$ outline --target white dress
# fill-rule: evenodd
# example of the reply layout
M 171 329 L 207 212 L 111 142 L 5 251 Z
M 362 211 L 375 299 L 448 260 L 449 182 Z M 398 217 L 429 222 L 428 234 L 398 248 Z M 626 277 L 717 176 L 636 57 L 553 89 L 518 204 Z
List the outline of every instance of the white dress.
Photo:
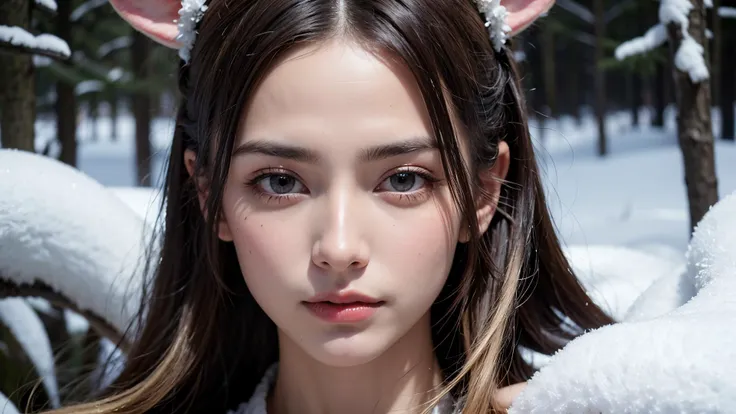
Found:
M 278 365 L 274 363 L 266 372 L 260 382 L 255 389 L 253 394 L 247 402 L 243 403 L 234 411 L 229 411 L 228 414 L 267 414 L 267 404 L 266 400 L 271 387 L 275 379 Z M 441 400 L 439 405 L 433 408 L 432 414 L 451 414 L 455 413 L 454 408 L 454 404 L 451 398 L 446 397 Z

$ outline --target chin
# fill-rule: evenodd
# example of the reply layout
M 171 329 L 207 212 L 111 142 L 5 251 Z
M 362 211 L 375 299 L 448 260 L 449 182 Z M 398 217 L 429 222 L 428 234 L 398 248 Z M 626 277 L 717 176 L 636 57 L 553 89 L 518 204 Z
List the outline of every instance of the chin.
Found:
M 351 334 L 347 334 L 337 335 L 313 342 L 309 349 L 303 349 L 313 358 L 323 364 L 335 367 L 352 367 L 367 364 L 379 357 L 391 346 L 390 342 L 364 331 Z

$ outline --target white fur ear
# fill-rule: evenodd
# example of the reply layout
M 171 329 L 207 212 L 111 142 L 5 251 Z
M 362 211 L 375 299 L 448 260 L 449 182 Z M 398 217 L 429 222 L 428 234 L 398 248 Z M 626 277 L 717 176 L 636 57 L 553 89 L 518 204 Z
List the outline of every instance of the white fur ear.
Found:
M 173 49 L 178 49 L 181 45 L 177 42 L 178 30 L 177 21 L 179 18 L 179 11 L 182 2 L 174 0 L 110 0 L 111 4 L 118 14 L 125 20 L 135 29 L 149 37 L 156 42 Z
M 507 23 L 511 29 L 510 35 L 513 36 L 521 32 L 534 22 L 537 18 L 551 9 L 556 0 L 501 0 L 501 4 L 506 8 L 508 12 Z

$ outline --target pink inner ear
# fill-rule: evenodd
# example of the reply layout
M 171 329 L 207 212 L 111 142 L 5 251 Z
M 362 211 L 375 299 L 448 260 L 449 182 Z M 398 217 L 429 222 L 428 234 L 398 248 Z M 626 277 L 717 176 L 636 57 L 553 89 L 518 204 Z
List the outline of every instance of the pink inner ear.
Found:
M 110 0 L 110 2 L 119 15 L 130 24 L 133 28 L 146 35 L 155 41 L 165 46 L 178 49 L 179 45 L 176 41 L 178 30 L 176 22 L 179 16 L 178 12 L 181 6 L 181 2 L 174 0 Z
M 551 9 L 556 0 L 502 0 L 502 5 L 505 6 L 509 13 L 507 21 L 512 30 L 511 34 L 514 35 L 522 31 L 530 25 L 541 15 Z

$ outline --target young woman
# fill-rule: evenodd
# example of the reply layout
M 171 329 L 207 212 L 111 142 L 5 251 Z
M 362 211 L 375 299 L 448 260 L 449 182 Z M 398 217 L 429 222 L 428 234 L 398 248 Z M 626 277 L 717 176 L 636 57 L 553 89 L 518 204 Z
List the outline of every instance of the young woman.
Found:
M 552 0 L 475 1 L 469 0 L 235 0 L 187 1 L 113 0 L 113 5 L 135 28 L 181 52 L 180 83 L 182 97 L 167 175 L 164 242 L 151 261 L 157 266 L 137 334 L 124 371 L 101 400 L 59 411 L 79 413 L 201 412 L 214 413 L 448 413 L 483 414 L 503 409 L 534 371 L 517 350 L 521 347 L 549 355 L 583 332 L 612 322 L 582 290 L 563 254 L 548 212 L 525 116 L 526 111 L 507 40 L 552 6 Z

